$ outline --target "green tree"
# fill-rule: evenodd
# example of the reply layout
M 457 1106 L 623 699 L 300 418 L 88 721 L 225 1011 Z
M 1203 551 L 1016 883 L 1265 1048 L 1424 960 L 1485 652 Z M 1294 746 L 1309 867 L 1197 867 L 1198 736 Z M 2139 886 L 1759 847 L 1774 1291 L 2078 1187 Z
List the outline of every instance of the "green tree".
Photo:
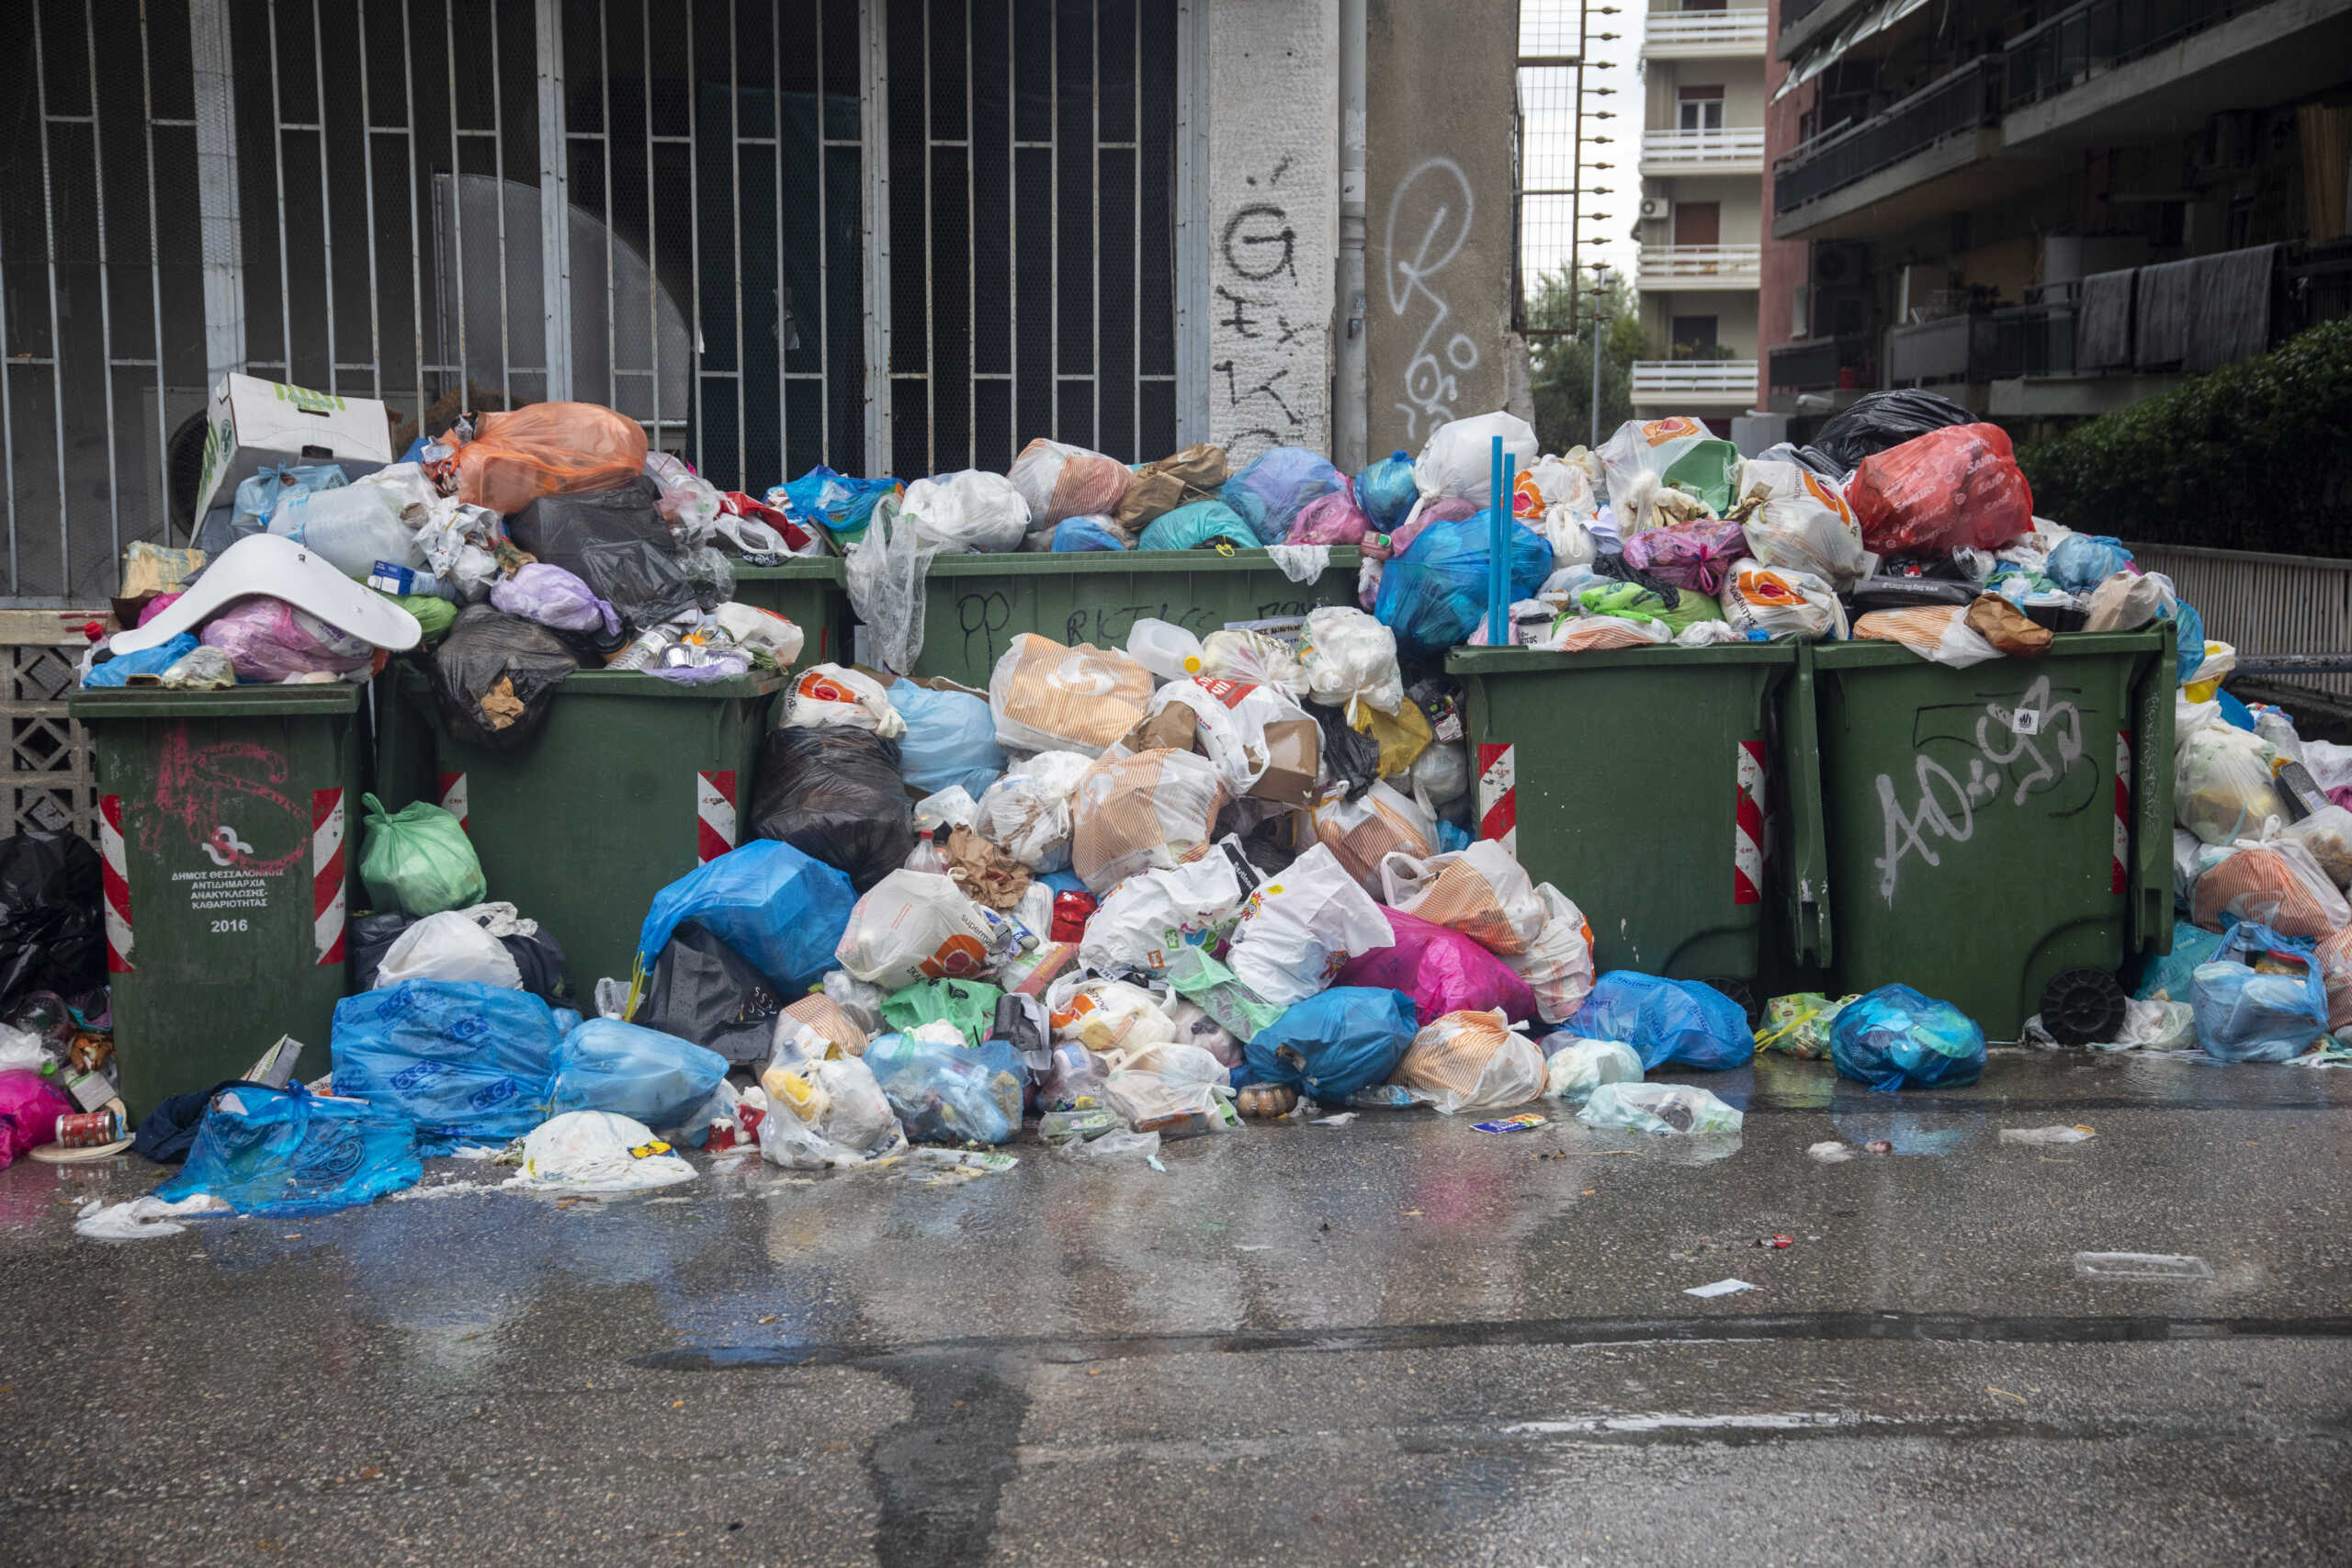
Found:
M 1587 443 L 1591 432 L 1593 317 L 1597 307 L 1603 325 L 1599 427 L 1602 440 L 1634 415 L 1631 392 L 1632 364 L 1644 356 L 1646 345 L 1627 279 L 1607 268 L 1596 269 L 1594 282 L 1572 278 L 1565 269 L 1541 276 L 1528 311 L 1531 329 L 1562 331 L 1570 324 L 1570 288 L 1577 288 L 1576 336 L 1531 335 L 1530 350 L 1536 432 L 1543 450 L 1562 452 Z

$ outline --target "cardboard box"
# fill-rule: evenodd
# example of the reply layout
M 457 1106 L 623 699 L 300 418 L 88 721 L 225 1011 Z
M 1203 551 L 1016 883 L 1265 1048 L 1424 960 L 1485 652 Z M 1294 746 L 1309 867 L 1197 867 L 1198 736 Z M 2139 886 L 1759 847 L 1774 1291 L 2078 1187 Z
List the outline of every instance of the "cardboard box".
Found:
M 218 497 L 232 494 L 235 485 L 263 467 L 290 463 L 347 460 L 382 466 L 393 457 L 385 405 L 378 400 L 345 397 L 230 373 L 215 388 L 210 400 L 195 514 L 200 521 Z
M 1312 804 L 1319 769 L 1320 728 L 1313 719 L 1284 719 L 1267 724 L 1265 732 L 1270 761 L 1267 770 L 1248 791 L 1250 795 L 1303 808 Z

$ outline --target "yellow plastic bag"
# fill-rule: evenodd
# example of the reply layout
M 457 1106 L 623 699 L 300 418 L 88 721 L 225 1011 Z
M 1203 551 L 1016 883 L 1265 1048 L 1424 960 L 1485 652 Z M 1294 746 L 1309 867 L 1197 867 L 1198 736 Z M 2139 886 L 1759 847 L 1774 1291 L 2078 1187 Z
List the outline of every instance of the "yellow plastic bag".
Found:
M 1346 716 L 1351 728 L 1374 739 L 1379 749 L 1378 775 L 1385 779 L 1401 775 L 1436 740 L 1428 718 L 1416 702 L 1403 702 L 1396 714 L 1384 713 L 1357 698 L 1350 701 Z

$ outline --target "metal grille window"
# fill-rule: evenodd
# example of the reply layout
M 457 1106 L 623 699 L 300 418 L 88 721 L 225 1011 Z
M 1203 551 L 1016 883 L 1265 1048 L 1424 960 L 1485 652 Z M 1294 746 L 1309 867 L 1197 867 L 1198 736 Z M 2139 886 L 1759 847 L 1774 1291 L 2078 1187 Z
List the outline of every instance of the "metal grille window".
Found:
M 887 11 L 889 439 L 891 470 L 906 478 L 970 467 L 1002 470 L 1025 441 L 1042 434 L 1141 461 L 1175 448 L 1174 220 L 1178 67 L 1177 6 L 1170 0 L 891 0 Z

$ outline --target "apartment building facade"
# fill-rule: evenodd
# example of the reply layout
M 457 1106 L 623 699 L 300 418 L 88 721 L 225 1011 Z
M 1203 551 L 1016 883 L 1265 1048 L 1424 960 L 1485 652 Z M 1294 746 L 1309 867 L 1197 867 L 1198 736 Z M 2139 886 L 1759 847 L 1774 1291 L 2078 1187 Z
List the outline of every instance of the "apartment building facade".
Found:
M 2090 0 L 2032 5 L 2002 0 L 1775 0 L 1767 127 L 1769 236 L 1762 269 L 1763 406 L 1803 423 L 1876 387 L 1930 386 L 1988 417 L 2030 425 L 2116 409 L 2272 345 L 2304 324 L 2344 312 L 2352 256 L 2345 219 L 2352 172 L 2352 0 Z
M 1641 417 L 1686 412 L 1724 426 L 1756 401 L 1758 383 L 1759 257 L 1765 228 L 1761 194 L 1769 11 L 1764 6 L 1713 0 L 1655 0 L 1645 20 L 1642 51 L 1643 128 L 1640 138 L 1636 284 L 1642 324 L 1655 355 L 1634 365 L 1632 394 Z

